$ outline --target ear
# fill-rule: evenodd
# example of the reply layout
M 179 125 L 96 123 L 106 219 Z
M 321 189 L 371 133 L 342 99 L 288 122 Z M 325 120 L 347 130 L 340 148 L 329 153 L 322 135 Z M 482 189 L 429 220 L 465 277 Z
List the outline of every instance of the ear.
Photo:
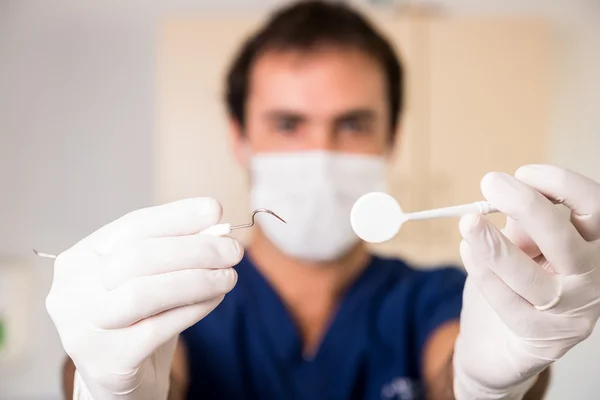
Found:
M 243 128 L 238 120 L 230 117 L 229 122 L 229 137 L 233 152 L 235 158 L 239 165 L 244 168 L 249 164 L 250 152 L 248 140 L 244 133 Z

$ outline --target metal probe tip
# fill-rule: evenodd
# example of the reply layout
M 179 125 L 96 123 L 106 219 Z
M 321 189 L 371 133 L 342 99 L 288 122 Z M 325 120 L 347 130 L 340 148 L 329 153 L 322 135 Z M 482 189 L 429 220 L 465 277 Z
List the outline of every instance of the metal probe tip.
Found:
M 267 213 L 273 216 L 281 221 L 281 222 L 286 223 L 287 223 L 285 220 L 278 215 L 272 211 L 267 209 L 256 209 L 253 213 L 253 223 L 254 221 L 254 215 L 261 212 Z

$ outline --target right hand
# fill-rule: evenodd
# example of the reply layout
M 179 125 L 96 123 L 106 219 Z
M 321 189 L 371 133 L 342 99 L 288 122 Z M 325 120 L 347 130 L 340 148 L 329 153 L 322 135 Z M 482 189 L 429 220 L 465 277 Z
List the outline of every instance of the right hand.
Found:
M 236 284 L 237 276 L 233 266 L 239 262 L 243 253 L 242 247 L 234 239 L 198 233 L 218 222 L 222 213 L 220 204 L 209 197 L 183 200 L 155 207 L 134 211 L 100 229 L 57 257 L 55 264 L 53 284 L 46 300 L 46 307 L 57 328 L 64 348 L 73 361 L 90 394 L 95 400 L 114 399 L 167 399 L 170 369 L 178 334 L 210 313 Z
M 550 165 L 531 165 L 519 169 L 514 177 L 497 173 L 487 175 L 482 182 L 482 191 L 487 200 L 510 218 L 504 234 L 486 219 L 478 215 L 463 217 L 460 226 L 464 240 L 461 244 L 461 254 L 468 276 L 464 291 L 459 335 L 455 345 L 454 362 L 454 391 L 457 399 L 522 399 L 540 372 L 590 336 L 600 316 L 600 184 L 577 173 Z M 570 215 L 562 212 L 549 199 L 558 200 L 570 210 Z

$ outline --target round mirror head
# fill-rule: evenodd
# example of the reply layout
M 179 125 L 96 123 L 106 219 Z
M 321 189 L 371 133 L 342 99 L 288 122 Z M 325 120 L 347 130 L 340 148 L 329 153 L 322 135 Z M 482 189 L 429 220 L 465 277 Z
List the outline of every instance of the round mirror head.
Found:
M 403 223 L 405 222 L 404 215 L 398 203 L 393 197 L 386 193 L 378 192 L 372 192 L 364 195 L 357 200 L 354 205 L 351 212 L 351 225 L 357 236 L 366 242 L 371 243 L 382 243 L 392 239 L 399 231 Z

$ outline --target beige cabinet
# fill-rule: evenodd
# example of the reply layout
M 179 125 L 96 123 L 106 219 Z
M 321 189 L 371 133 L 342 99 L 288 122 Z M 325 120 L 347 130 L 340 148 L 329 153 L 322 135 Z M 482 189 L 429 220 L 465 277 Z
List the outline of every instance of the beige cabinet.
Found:
M 396 157 L 390 176 L 391 191 L 406 211 L 456 204 L 482 199 L 478 183 L 487 170 L 513 172 L 522 164 L 546 161 L 550 41 L 545 25 L 539 21 L 507 18 L 400 16 L 373 15 L 374 19 L 398 48 L 407 69 L 407 108 L 396 150 Z M 224 73 L 240 41 L 261 22 L 257 15 L 171 19 L 161 25 L 158 39 L 157 82 L 157 104 L 158 126 L 156 148 L 157 201 L 163 202 L 189 196 L 206 195 L 217 197 L 225 208 L 224 218 L 232 222 L 244 221 L 248 218 L 246 176 L 236 165 L 228 149 L 223 92 Z M 424 264 L 459 260 L 458 249 L 460 238 L 456 219 L 408 223 L 394 240 L 374 248 L 380 253 L 403 256 Z M 494 221 L 502 222 L 500 216 L 494 216 Z

